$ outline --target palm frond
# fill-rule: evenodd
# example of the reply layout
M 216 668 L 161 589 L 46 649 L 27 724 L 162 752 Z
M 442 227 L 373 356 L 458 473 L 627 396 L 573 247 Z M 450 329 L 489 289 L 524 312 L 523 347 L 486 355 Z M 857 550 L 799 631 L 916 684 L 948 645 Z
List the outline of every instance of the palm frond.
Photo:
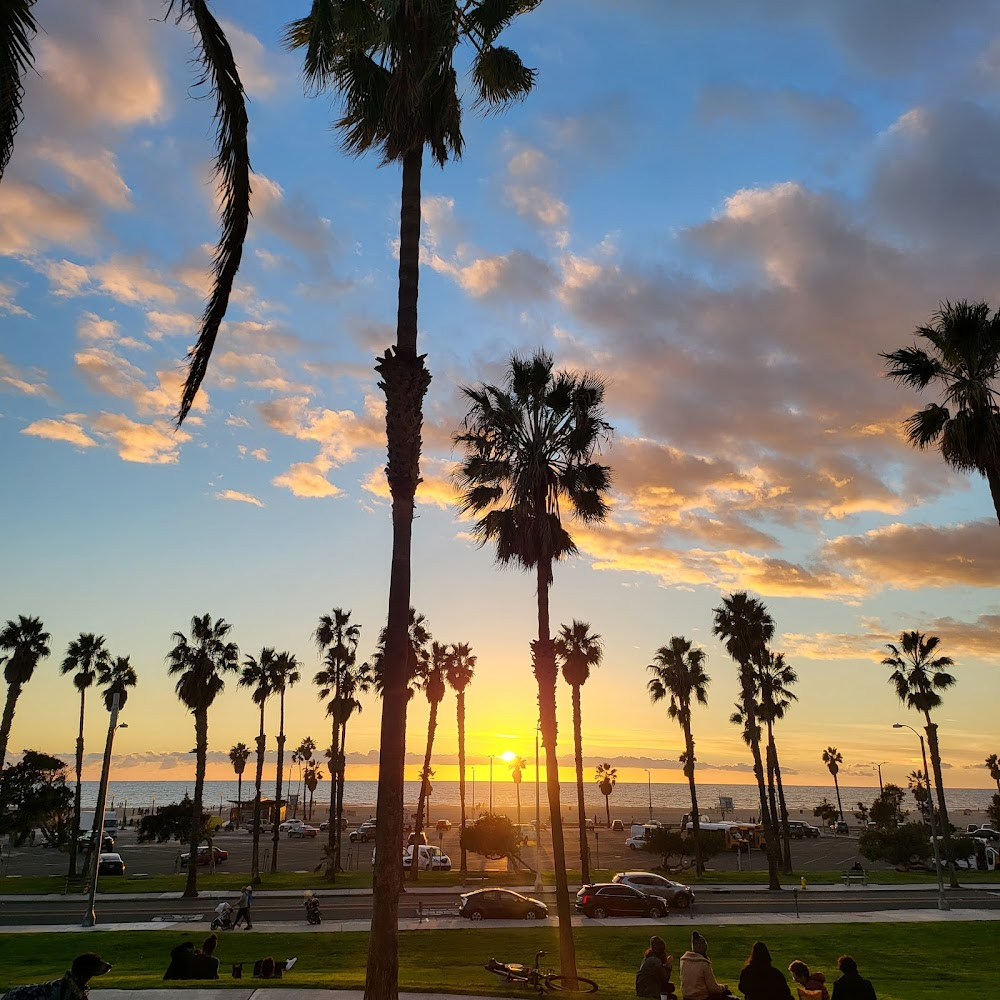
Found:
M 250 218 L 250 162 L 248 146 L 248 122 L 245 93 L 230 45 L 221 27 L 204 0 L 170 0 L 168 14 L 178 7 L 177 20 L 190 19 L 199 47 L 203 72 L 199 83 L 208 83 L 216 102 L 215 113 L 217 154 L 214 171 L 219 179 L 222 199 L 221 216 L 222 230 L 213 261 L 214 285 L 203 314 L 201 330 L 197 343 L 188 356 L 188 370 L 177 419 L 178 425 L 182 423 L 192 405 L 204 378 L 221 323 L 225 316 L 236 275 L 239 269 Z
M 473 64 L 471 74 L 473 84 L 476 94 L 475 107 L 493 112 L 499 112 L 512 103 L 525 98 L 533 88 L 538 71 L 525 66 L 518 54 L 505 46 L 491 46 L 480 53 Z
M 12 154 L 15 135 L 22 119 L 23 81 L 26 74 L 34 65 L 34 58 L 31 46 L 38 29 L 32 9 L 36 0 L 0 0 L 0 179 L 3 176 Z

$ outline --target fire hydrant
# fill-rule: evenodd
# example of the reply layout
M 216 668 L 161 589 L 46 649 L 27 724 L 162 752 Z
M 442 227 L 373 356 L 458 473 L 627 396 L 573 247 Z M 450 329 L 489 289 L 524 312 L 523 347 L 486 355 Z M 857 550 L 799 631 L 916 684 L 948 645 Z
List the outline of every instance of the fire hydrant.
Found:
M 807 889 L 807 881 L 804 875 L 800 877 L 800 888 L 803 890 Z

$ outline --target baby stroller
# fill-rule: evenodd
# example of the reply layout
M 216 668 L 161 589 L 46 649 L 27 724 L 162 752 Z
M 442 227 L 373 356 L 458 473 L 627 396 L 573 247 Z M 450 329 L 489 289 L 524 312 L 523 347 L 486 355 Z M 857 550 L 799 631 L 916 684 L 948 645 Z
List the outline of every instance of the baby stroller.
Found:
M 304 894 L 303 904 L 304 906 L 308 923 L 316 925 L 321 924 L 322 920 L 320 909 L 320 901 L 311 891 L 307 890 Z
M 233 906 L 227 901 L 223 901 L 215 910 L 216 915 L 211 923 L 211 930 L 229 930 L 233 929 Z

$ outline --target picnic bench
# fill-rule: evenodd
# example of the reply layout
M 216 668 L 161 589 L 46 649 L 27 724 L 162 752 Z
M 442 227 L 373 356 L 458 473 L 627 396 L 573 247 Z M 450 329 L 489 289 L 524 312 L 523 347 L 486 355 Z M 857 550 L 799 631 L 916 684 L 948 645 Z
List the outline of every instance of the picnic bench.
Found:
M 428 906 L 422 901 L 418 901 L 417 908 L 417 914 L 418 922 L 435 917 L 453 917 L 458 915 L 456 906 L 453 904 L 449 906 L 442 905 L 432 906 Z
M 867 872 L 863 870 L 847 870 L 842 873 L 842 880 L 844 885 L 848 886 L 853 883 L 859 883 L 867 887 Z

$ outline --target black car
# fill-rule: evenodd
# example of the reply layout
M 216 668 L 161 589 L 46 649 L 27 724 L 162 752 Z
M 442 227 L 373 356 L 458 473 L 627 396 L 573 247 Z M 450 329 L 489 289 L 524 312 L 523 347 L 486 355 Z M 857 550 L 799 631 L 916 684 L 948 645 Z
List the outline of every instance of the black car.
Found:
M 604 883 L 583 886 L 577 894 L 575 906 L 577 911 L 591 918 L 600 919 L 609 916 L 647 916 L 653 918 L 663 917 L 667 911 L 666 902 L 656 897 L 648 895 L 626 884 Z
M 124 877 L 126 866 L 120 854 L 116 853 L 101 853 L 99 857 L 98 868 L 98 875 L 120 875 Z
M 476 921 L 488 918 L 519 919 L 531 920 L 547 918 L 548 912 L 547 905 L 538 900 L 504 888 L 487 888 L 462 894 L 458 912 L 462 916 Z
M 990 828 L 981 828 L 970 832 L 969 835 L 970 837 L 993 843 L 1000 842 L 1000 833 Z

